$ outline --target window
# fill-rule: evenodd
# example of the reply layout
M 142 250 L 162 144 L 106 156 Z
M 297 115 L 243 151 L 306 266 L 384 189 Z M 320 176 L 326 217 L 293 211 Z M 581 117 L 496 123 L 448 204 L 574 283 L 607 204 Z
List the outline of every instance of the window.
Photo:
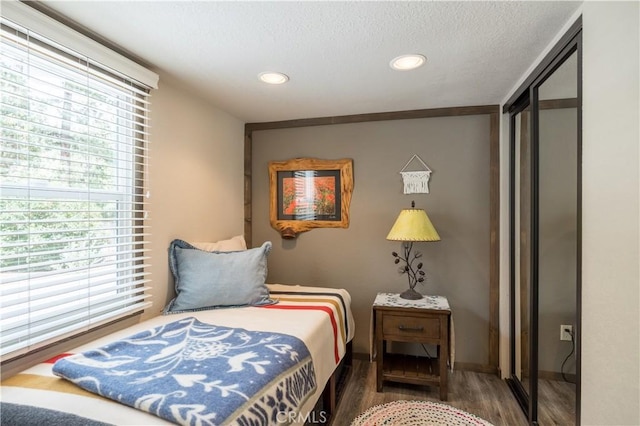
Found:
M 147 271 L 146 179 L 149 87 L 3 17 L 1 33 L 0 88 L 1 129 L 0 186 L 0 344 L 3 359 L 17 355 L 149 307 L 145 285 L 149 280 Z

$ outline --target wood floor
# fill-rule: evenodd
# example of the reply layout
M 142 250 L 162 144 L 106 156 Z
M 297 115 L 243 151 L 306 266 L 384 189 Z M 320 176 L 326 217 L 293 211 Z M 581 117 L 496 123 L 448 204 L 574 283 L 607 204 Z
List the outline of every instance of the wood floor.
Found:
M 495 375 L 465 371 L 454 371 L 449 373 L 449 392 L 447 404 L 474 414 L 492 423 L 496 426 L 506 425 L 510 426 L 527 425 L 526 418 L 506 383 Z M 332 425 L 337 426 L 348 426 L 356 416 L 372 406 L 398 400 L 424 400 L 440 402 L 438 388 L 400 384 L 385 383 L 383 392 L 376 393 L 375 364 L 359 359 L 354 359 L 351 376 L 344 388 Z M 550 409 L 541 410 L 539 425 L 568 425 L 575 424 L 571 408 L 565 400 Z M 566 391 L 565 383 L 551 382 L 560 384 L 546 387 L 560 391 Z M 558 398 L 553 397 L 549 399 L 557 402 Z
M 539 380 L 538 388 L 539 398 L 538 402 L 539 406 L 538 412 L 539 422 L 540 425 L 575 425 L 575 384 L 561 381 L 543 380 Z

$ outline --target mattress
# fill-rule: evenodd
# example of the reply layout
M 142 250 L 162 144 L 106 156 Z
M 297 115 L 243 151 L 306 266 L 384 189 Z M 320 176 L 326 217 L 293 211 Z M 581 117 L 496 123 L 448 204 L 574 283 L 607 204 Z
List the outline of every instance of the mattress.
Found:
M 292 419 L 302 423 L 322 394 L 325 385 L 346 353 L 347 343 L 354 337 L 354 322 L 351 310 L 351 297 L 345 290 L 316 287 L 268 284 L 271 297 L 278 300 L 277 304 L 261 307 L 246 307 L 211 310 L 159 316 L 119 331 L 67 352 L 74 354 L 101 347 L 140 332 L 164 325 L 182 319 L 193 317 L 204 323 L 225 327 L 243 328 L 248 330 L 288 334 L 302 340 L 308 349 L 314 364 L 317 386 L 315 392 L 304 404 L 296 417 Z M 65 380 L 53 375 L 52 368 L 57 356 L 3 381 L 0 399 L 4 402 L 48 409 L 80 416 L 96 421 L 120 425 L 134 425 L 171 424 L 161 418 L 88 392 Z M 232 418 L 225 424 L 234 424 Z

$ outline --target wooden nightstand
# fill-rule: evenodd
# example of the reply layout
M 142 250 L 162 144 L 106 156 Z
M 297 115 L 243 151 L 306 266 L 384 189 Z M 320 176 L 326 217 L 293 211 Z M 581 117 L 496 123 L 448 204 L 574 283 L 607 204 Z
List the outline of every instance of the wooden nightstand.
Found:
M 423 385 L 439 386 L 441 400 L 447 400 L 447 381 L 448 377 L 447 362 L 449 355 L 449 336 L 451 312 L 447 299 L 441 296 L 426 296 L 419 300 L 405 300 L 395 293 L 378 293 L 373 305 L 374 336 L 376 355 L 376 368 L 377 392 L 382 391 L 383 380 Z M 437 358 L 433 358 L 386 353 L 386 341 L 409 342 L 437 345 Z

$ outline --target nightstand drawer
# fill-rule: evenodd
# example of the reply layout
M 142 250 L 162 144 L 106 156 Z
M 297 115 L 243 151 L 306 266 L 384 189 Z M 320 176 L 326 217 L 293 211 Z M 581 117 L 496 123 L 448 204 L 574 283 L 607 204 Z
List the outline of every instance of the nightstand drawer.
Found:
M 421 317 L 405 315 L 396 315 L 385 313 L 382 322 L 383 334 L 385 338 L 392 336 L 397 337 L 439 339 L 441 336 L 441 326 L 440 317 Z

